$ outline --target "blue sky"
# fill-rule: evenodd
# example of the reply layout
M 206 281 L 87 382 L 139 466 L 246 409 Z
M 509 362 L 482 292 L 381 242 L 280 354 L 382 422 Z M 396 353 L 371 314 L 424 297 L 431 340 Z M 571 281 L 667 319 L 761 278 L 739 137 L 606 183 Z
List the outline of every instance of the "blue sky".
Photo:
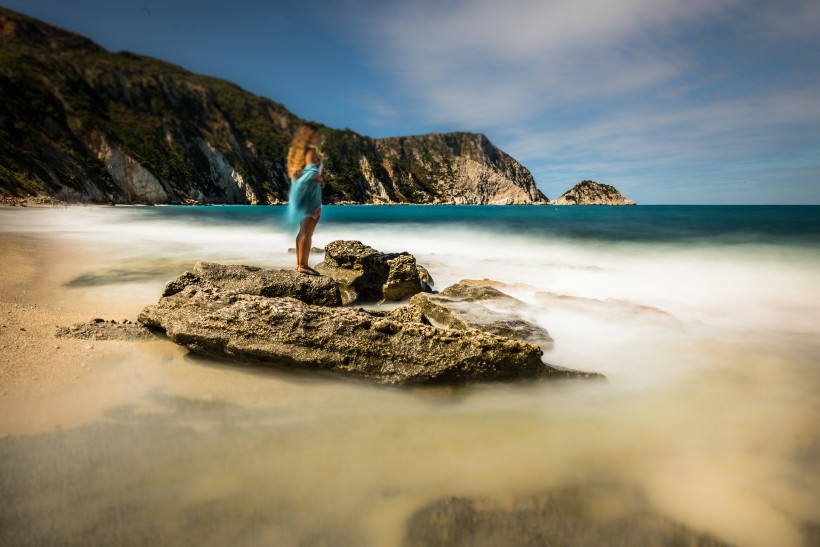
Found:
M 376 137 L 452 131 L 479 131 L 525 165 L 547 196 L 553 199 L 584 178 L 614 185 L 628 197 L 645 204 L 820 204 L 820 0 L 443 0 L 235 1 L 0 0 L 4 6 L 87 36 L 111 51 L 127 50 L 169 61 L 192 71 L 222 78 L 281 103 L 300 117 Z

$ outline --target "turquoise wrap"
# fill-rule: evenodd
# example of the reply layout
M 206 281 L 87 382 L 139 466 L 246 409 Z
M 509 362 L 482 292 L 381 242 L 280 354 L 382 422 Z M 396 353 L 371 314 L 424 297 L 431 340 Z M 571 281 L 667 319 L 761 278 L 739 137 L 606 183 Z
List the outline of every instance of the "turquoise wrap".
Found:
M 319 169 L 314 163 L 308 163 L 304 168 L 300 176 L 296 179 L 291 179 L 287 213 L 287 223 L 291 226 L 295 226 L 300 224 L 304 218 L 312 213 L 322 205 L 322 188 L 320 183 L 316 179 L 319 174 Z

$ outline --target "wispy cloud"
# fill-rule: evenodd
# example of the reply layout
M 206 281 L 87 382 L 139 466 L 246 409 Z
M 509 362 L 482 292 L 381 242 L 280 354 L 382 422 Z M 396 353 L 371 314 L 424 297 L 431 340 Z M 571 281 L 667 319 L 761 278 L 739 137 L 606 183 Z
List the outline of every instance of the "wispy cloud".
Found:
M 625 175 L 629 168 L 655 171 L 688 165 L 704 170 L 722 162 L 724 171 L 748 158 L 777 164 L 791 146 L 802 159 L 818 147 L 820 128 L 820 71 L 815 60 L 820 53 L 820 3 L 813 0 L 787 0 L 775 3 L 758 0 L 512 0 L 475 0 L 392 2 L 347 1 L 345 12 L 356 16 L 345 20 L 342 12 L 334 12 L 335 21 L 356 31 L 349 39 L 357 41 L 372 65 L 386 77 L 391 96 L 377 103 L 377 110 L 385 110 L 390 102 L 410 125 L 426 124 L 485 132 L 525 164 L 560 166 L 573 173 L 593 164 L 600 172 Z
M 621 109 L 570 127 L 545 129 L 522 124 L 502 133 L 503 146 L 528 165 L 549 196 L 566 190 L 574 175 L 585 178 L 603 177 L 604 181 L 619 185 L 627 178 L 636 181 L 635 190 L 652 194 L 652 201 L 664 201 L 663 192 L 669 192 L 668 186 L 654 193 L 637 181 L 688 180 L 693 187 L 702 182 L 711 191 L 741 179 L 746 183 L 761 179 L 783 184 L 788 169 L 800 169 L 803 174 L 789 194 L 773 186 L 769 190 L 783 201 L 800 201 L 794 196 L 820 192 L 818 160 L 820 156 L 820 106 L 815 95 L 805 91 L 783 90 L 765 98 L 745 97 L 692 105 L 673 110 L 652 107 Z
M 531 0 L 430 2 L 424 0 L 411 3 L 386 3 L 355 11 L 364 14 L 366 34 L 373 60 L 407 96 L 418 102 L 420 113 L 432 120 L 473 126 L 501 124 L 526 119 L 563 105 L 640 90 L 673 79 L 693 61 L 663 43 L 673 26 L 702 18 L 714 17 L 725 8 L 723 3 L 673 0 L 576 1 L 556 0 L 549 2 Z

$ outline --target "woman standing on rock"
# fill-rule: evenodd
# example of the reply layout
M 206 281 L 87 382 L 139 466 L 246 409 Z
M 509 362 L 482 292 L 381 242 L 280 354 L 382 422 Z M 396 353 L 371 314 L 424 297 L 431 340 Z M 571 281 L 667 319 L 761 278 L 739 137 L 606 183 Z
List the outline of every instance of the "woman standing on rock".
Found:
M 308 265 L 313 233 L 321 216 L 322 208 L 322 191 L 324 180 L 322 175 L 323 163 L 316 150 L 320 142 L 319 128 L 311 124 L 304 124 L 296 129 L 288 154 L 287 163 L 288 172 L 291 182 L 287 215 L 291 224 L 299 223 L 299 231 L 296 237 L 296 270 L 306 275 L 319 275 L 319 273 Z

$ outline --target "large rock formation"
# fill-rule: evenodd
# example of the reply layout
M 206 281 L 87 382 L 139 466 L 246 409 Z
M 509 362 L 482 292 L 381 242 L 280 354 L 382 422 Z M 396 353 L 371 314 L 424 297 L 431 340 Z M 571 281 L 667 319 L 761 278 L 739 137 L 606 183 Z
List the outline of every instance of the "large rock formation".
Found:
M 162 298 L 158 304 L 144 309 L 138 319 L 147 326 L 164 330 L 170 339 L 197 353 L 239 361 L 333 372 L 390 385 L 417 384 L 458 384 L 474 382 L 574 376 L 566 371 L 553 368 L 541 361 L 541 350 L 533 344 L 496 336 L 475 330 L 452 331 L 406 320 L 405 310 L 392 314 L 370 313 L 361 309 L 315 306 L 287 297 L 270 298 L 236 293 L 206 283 L 188 284 L 182 291 Z
M 600 375 L 558 368 L 541 362 L 542 349 L 524 339 L 546 340 L 550 335 L 534 325 L 497 312 L 483 319 L 477 310 L 471 320 L 459 310 L 452 311 L 442 327 L 434 326 L 426 313 L 441 319 L 444 309 L 459 299 L 462 303 L 490 296 L 495 303 L 516 300 L 491 289 L 454 286 L 447 304 L 437 303 L 434 308 L 411 304 L 388 312 L 341 307 L 340 290 L 330 276 L 308 276 L 285 270 L 265 270 L 248 266 L 199 263 L 190 271 L 167 283 L 159 303 L 143 309 L 138 321 L 149 327 L 164 330 L 170 339 L 198 353 L 240 361 L 330 371 L 390 385 L 439 383 L 454 384 L 534 378 L 600 377 Z M 390 258 L 361 243 L 340 241 L 328 244 L 326 260 L 342 271 L 359 263 L 358 278 L 374 278 L 371 271 L 388 268 L 387 275 L 371 284 L 351 285 L 389 296 L 391 290 L 401 291 L 405 280 L 413 280 L 415 293 L 420 290 L 415 258 L 404 252 Z M 391 286 L 391 273 L 395 264 L 404 277 Z
M 3 56 L 0 66 L 0 196 L 49 195 L 68 201 L 132 203 L 280 203 L 287 199 L 286 153 L 294 128 L 303 121 L 278 104 L 219 79 L 195 75 L 177 66 L 130 53 L 111 53 L 85 38 L 0 7 L 0 44 Z M 546 203 L 528 171 L 482 135 L 461 133 L 378 140 L 351 132 L 323 128 L 326 189 L 325 203 Z
M 588 180 L 584 180 L 579 183 L 556 199 L 550 202 L 551 205 L 635 205 L 635 202 L 624 197 L 617 189 L 612 186 L 603 184 Z

